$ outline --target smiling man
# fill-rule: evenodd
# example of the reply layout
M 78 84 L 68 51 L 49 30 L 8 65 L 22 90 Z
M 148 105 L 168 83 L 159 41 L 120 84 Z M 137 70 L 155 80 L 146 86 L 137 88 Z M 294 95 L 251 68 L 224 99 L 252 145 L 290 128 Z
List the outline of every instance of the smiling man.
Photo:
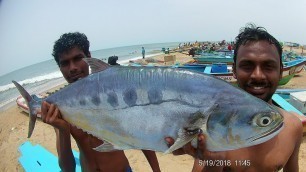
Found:
M 281 59 L 282 49 L 280 45 L 277 41 L 267 37 L 268 40 L 260 40 L 260 37 L 254 35 L 254 37 L 250 32 L 250 35 L 245 35 L 239 34 L 241 35 L 240 40 L 238 39 L 237 43 L 237 47 L 234 56 L 234 62 L 235 62 L 233 66 L 234 76 L 237 80 L 238 86 L 254 96 L 255 96 L 271 104 L 271 99 L 277 88 L 278 83 L 282 76 L 282 69 L 283 67 Z M 247 40 L 248 36 L 252 40 Z M 260 34 L 266 33 L 262 31 L 262 33 Z M 252 35 L 254 38 L 251 38 Z
M 250 171 L 267 172 L 278 171 L 282 168 L 284 172 L 298 172 L 298 153 L 302 138 L 302 123 L 295 115 L 291 113 L 278 108 L 279 112 L 284 116 L 284 127 L 280 133 L 268 141 L 261 144 L 245 148 L 223 152 L 211 152 L 206 149 L 205 135 L 200 134 L 198 138 L 198 148 L 196 149 L 188 144 L 173 154 L 178 154 L 187 153 L 196 157 L 193 171 Z M 277 89 L 278 83 L 282 76 L 282 48 L 278 41 L 263 28 L 255 26 L 251 24 L 241 30 L 239 35 L 236 38 L 236 44 L 234 56 L 233 72 L 239 87 L 256 97 L 263 100 L 272 105 L 272 96 Z M 170 145 L 174 142 L 169 138 L 165 138 Z

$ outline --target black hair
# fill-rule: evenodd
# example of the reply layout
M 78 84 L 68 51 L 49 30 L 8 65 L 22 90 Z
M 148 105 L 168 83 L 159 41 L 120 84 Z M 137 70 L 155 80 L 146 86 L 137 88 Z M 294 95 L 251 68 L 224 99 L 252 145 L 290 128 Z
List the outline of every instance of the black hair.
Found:
M 241 45 L 244 45 L 249 42 L 254 41 L 263 41 L 261 40 L 267 41 L 271 44 L 275 45 L 275 48 L 276 46 L 280 59 L 281 64 L 282 62 L 282 47 L 278 41 L 271 35 L 267 32 L 265 28 L 261 27 L 257 27 L 255 24 L 249 23 L 246 26 L 246 27 L 240 29 L 240 31 L 239 35 L 235 38 L 236 42 L 235 48 L 234 51 L 234 61 L 236 64 L 237 54 L 239 49 Z
M 75 47 L 77 47 L 84 52 L 85 55 L 90 55 L 89 48 L 90 44 L 85 34 L 77 32 L 72 32 L 74 33 L 66 33 L 62 35 L 61 36 L 55 43 L 53 49 L 53 53 L 51 54 L 55 57 L 54 58 L 58 65 L 59 65 L 59 56 L 63 53 L 68 51 Z

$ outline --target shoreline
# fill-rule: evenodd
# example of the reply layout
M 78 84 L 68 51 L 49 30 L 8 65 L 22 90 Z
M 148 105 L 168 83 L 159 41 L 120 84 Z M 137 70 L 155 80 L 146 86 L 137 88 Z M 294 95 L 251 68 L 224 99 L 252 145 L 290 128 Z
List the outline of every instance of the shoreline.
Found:
M 55 138 L 56 138 L 54 130 L 52 127 L 44 123 L 39 119 L 37 120 L 35 129 L 31 138 L 27 139 L 28 121 L 28 115 L 20 110 L 15 104 L 3 111 L 0 111 L 0 152 L 2 156 L 0 158 L 0 171 L 24 171 L 18 160 L 20 156 L 18 149 L 19 146 L 26 141 L 30 141 L 34 145 L 39 144 L 55 155 L 57 155 L 56 149 Z M 163 155 L 163 153 L 157 153 L 157 157 L 162 171 L 191 171 L 194 159 L 188 155 L 175 156 L 171 154 Z M 151 171 L 151 168 L 142 152 L 137 150 L 126 150 L 125 153 L 129 161 L 133 171 Z M 306 88 L 306 82 L 304 82 L 306 78 L 306 71 L 302 71 L 287 84 L 280 88 Z M 306 154 L 306 137 L 303 137 L 299 155 L 299 161 L 300 169 L 306 169 L 306 164 L 305 160 Z M 176 55 L 176 60 L 187 61 L 191 58 L 185 54 L 179 53 L 170 53 L 170 55 Z M 51 92 L 63 86 L 64 83 L 53 87 L 50 85 L 45 85 L 53 88 L 46 88 L 44 92 Z M 157 61 L 162 60 L 165 54 L 159 54 L 159 55 L 150 57 Z M 72 137 L 72 148 L 78 151 L 77 145 Z
M 120 65 L 124 65 L 129 63 L 129 61 L 132 61 L 142 59 L 142 57 L 140 56 L 136 57 L 135 57 L 127 59 L 122 60 L 118 60 L 118 62 Z M 158 53 L 154 54 L 146 55 L 145 59 L 146 58 L 152 58 L 156 56 L 162 55 L 164 53 Z
M 53 79 L 43 83 L 43 84 L 37 86 L 26 90 L 30 93 L 28 94 L 42 94 L 51 90 L 58 87 L 65 86 L 63 85 L 67 84 L 66 80 L 62 77 L 60 78 Z M 13 106 L 16 102 L 17 97 L 13 98 L 12 98 L 1 104 L 0 111 L 1 112 L 2 112 Z M 18 92 L 17 88 L 16 91 L 17 92 Z M 20 95 L 19 93 L 18 95 Z

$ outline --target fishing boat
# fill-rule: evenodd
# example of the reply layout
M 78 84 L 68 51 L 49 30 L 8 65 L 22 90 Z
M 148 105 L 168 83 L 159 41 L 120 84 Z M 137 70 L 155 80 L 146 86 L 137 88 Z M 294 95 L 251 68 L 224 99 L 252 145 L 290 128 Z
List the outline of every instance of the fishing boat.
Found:
M 213 52 L 203 52 L 198 55 L 200 56 L 194 57 L 194 59 L 195 61 L 200 64 L 207 64 L 218 63 L 222 63 L 233 64 L 234 61 L 233 60 L 234 52 L 230 50 L 225 49 L 221 49 Z
M 20 95 L 21 96 L 17 97 L 16 101 L 17 107 L 23 111 L 24 112 L 29 114 L 29 109 L 27 104 L 24 98 Z M 41 93 L 37 95 L 32 95 L 32 98 L 36 100 L 37 101 L 41 101 L 41 99 L 46 97 L 51 94 L 52 94 L 60 89 L 61 89 L 67 85 L 64 85 L 63 87 L 56 90 L 52 92 L 48 92 L 50 91 L 43 93 Z M 38 112 L 38 117 L 41 118 L 41 112 Z
M 286 62 L 283 62 L 284 67 L 283 68 L 283 74 L 282 78 L 279 83 L 279 85 L 284 85 L 288 83 L 294 76 L 295 74 L 300 72 L 302 71 L 305 64 L 306 64 L 306 60 L 304 59 L 297 59 Z
M 25 100 L 22 96 L 19 96 L 16 100 L 17 107 L 23 111 L 24 112 L 28 114 L 29 114 L 29 109 L 27 104 Z M 41 112 L 38 112 L 38 117 L 41 118 Z
M 283 65 L 286 66 L 294 65 L 296 66 L 295 71 L 295 73 L 300 73 L 303 69 L 306 64 L 306 58 L 297 58 L 297 59 L 286 62 L 283 62 Z
M 305 114 L 306 110 L 305 106 L 306 102 L 306 89 L 277 89 L 275 93 L 272 97 L 273 103 L 278 106 L 287 111 L 291 111 L 296 113 L 294 114 L 297 114 L 297 117 L 302 121 L 303 127 L 303 132 L 305 135 L 306 131 L 306 118 Z M 302 98 L 300 97 L 298 101 L 296 95 L 302 96 Z
M 230 66 L 225 63 L 215 63 L 211 65 L 207 65 L 203 73 L 210 74 L 228 82 L 232 84 L 236 84 L 237 80 L 234 77 L 232 70 L 232 66 Z
M 290 97 L 291 92 L 292 93 L 306 91 L 306 88 L 302 89 L 277 89 L 275 93 L 276 94 L 278 94 L 286 100 L 289 101 Z
M 174 67 L 190 70 L 200 72 L 204 72 L 205 69 L 207 65 L 203 64 L 185 64 L 187 65 L 179 66 L 174 66 Z
M 194 57 L 194 59 L 197 63 L 202 64 L 207 64 L 218 63 L 222 63 L 233 64 L 234 60 L 233 62 L 233 56 L 230 54 L 211 53 L 204 53 L 202 54 L 198 57 Z

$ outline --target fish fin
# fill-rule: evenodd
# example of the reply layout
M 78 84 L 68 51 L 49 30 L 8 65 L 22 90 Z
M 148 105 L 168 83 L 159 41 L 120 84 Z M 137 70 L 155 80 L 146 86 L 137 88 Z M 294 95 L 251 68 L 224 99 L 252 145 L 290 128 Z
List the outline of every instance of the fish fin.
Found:
M 195 140 L 197 139 L 194 139 L 198 134 L 203 132 L 202 129 L 203 125 L 205 125 L 207 118 L 219 105 L 218 104 L 214 104 L 206 110 L 201 110 L 194 113 L 188 122 L 186 126 L 186 127 L 180 129 L 178 133 L 178 137 L 173 145 L 167 150 L 166 150 L 164 154 L 170 153 L 177 149 L 181 148 L 182 147 L 186 144 L 191 141 L 194 141 L 190 144 L 195 147 L 196 145 Z
M 99 59 L 93 58 L 83 58 L 84 61 L 90 66 L 92 73 L 96 73 L 104 70 L 110 67 L 110 65 L 106 63 Z
M 200 110 L 194 113 L 190 119 L 189 120 L 186 127 L 184 128 L 188 128 L 189 132 L 191 130 L 196 130 L 201 129 L 204 124 L 206 124 L 208 117 L 220 106 L 217 104 L 213 104 L 213 105 L 209 107 L 210 108 L 204 110 Z
M 197 132 L 196 132 L 192 134 L 185 129 L 180 129 L 178 133 L 178 137 L 175 142 L 169 149 L 164 152 L 164 154 L 167 154 L 172 152 L 182 147 L 186 144 L 194 139 L 198 134 Z
M 35 127 L 36 119 L 37 119 L 38 107 L 39 109 L 41 105 L 41 101 L 37 101 L 32 97 L 37 98 L 37 96 L 31 96 L 20 84 L 15 81 L 12 81 L 22 96 L 25 100 L 27 105 L 28 105 L 29 111 L 29 116 L 30 118 L 29 123 L 28 134 L 28 138 L 30 138 L 32 134 Z
M 95 148 L 92 148 L 95 150 L 101 152 L 110 152 L 119 150 L 123 150 L 134 149 L 136 148 L 129 145 L 123 144 L 121 143 L 114 145 L 113 144 L 108 142 L 103 139 L 103 144 L 102 144 L 99 146 Z
M 108 142 L 104 140 L 103 139 L 103 144 L 102 144 L 99 146 L 95 148 L 92 148 L 95 150 L 99 152 L 110 152 L 118 150 L 119 150 L 121 149 L 117 149 L 115 146 Z

